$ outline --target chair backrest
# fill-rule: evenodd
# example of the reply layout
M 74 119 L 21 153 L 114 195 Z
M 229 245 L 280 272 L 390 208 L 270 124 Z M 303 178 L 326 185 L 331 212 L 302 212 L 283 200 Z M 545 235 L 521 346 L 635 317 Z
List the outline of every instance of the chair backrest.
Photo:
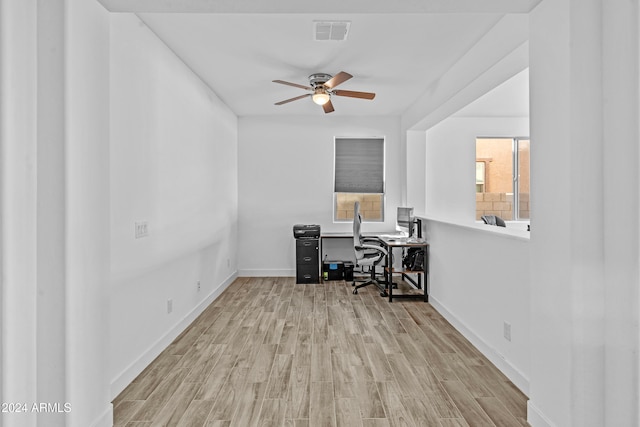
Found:
M 362 259 L 364 256 L 364 250 L 358 250 L 358 248 L 361 244 L 361 224 L 362 220 L 361 216 L 359 212 L 359 208 L 360 204 L 357 200 L 354 204 L 353 232 L 353 238 L 354 248 L 356 260 Z
M 503 219 L 495 215 L 482 215 L 481 218 L 485 224 L 498 226 L 505 227 L 506 227 L 506 224 Z

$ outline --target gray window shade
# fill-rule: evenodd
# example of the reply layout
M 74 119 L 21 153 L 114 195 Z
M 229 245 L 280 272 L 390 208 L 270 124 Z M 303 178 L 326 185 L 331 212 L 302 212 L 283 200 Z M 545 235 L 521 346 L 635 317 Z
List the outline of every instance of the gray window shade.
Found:
M 384 138 L 335 138 L 335 192 L 346 193 L 384 193 Z

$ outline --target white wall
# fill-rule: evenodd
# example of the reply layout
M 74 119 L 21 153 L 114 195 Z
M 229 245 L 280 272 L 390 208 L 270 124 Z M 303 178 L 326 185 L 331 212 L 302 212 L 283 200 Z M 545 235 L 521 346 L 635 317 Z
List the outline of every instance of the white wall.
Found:
M 425 233 L 431 245 L 431 291 L 433 305 L 454 324 L 522 390 L 528 393 L 530 364 L 528 354 L 530 350 L 529 331 L 529 260 L 528 239 L 482 229 L 489 226 L 475 225 L 475 139 L 479 136 L 527 136 L 529 132 L 527 117 L 491 117 L 489 110 L 486 117 L 449 117 L 426 132 L 426 161 L 425 170 L 426 190 L 424 211 L 427 218 L 438 218 L 446 222 L 427 220 Z M 512 324 L 512 342 L 506 341 L 503 336 L 503 322 Z
M 529 318 L 530 286 L 529 239 L 428 219 L 424 224 L 426 238 L 430 244 L 430 302 L 442 314 L 519 387 L 526 394 L 529 388 L 530 357 Z M 503 333 L 504 322 L 511 324 L 511 342 L 504 338 Z
M 570 131 L 566 125 L 569 114 L 570 83 L 567 73 L 570 50 L 568 39 L 570 6 L 566 0 L 553 5 L 546 0 L 532 13 L 531 26 L 532 35 L 531 46 L 532 63 L 530 70 L 532 96 L 531 103 L 531 138 L 536 147 L 531 154 L 531 198 L 537 202 L 532 204 L 531 214 L 532 236 L 531 243 L 532 281 L 537 285 L 531 292 L 532 334 L 532 373 L 529 414 L 543 418 L 542 422 L 533 421 L 532 425 L 571 425 L 571 322 L 571 239 L 570 232 L 571 210 L 567 196 L 571 191 L 571 186 L 568 167 L 571 161 Z M 544 176 L 537 176 L 536 170 L 544 169 Z
M 639 420 L 638 312 L 639 294 L 639 171 L 638 120 L 640 105 L 638 69 L 640 21 L 639 2 L 619 2 L 543 0 L 530 15 L 530 41 L 532 220 L 531 240 L 520 240 L 497 233 L 478 235 L 480 227 L 428 221 L 426 227 L 432 246 L 432 293 L 434 304 L 491 354 L 492 330 L 482 323 L 488 320 L 498 321 L 493 312 L 508 316 L 503 307 L 521 307 L 528 298 L 530 334 L 528 346 L 529 366 L 526 370 L 523 347 L 515 350 L 511 364 L 529 378 L 528 422 L 533 426 L 638 426 Z M 488 291 L 494 296 L 484 309 L 485 314 L 480 319 L 461 291 L 476 292 L 475 282 L 484 283 L 486 276 L 458 273 L 461 261 L 479 270 L 493 259 L 487 250 L 520 265 L 523 272 L 527 270 L 521 259 L 529 254 L 529 276 L 509 273 L 503 277 L 530 293 L 503 299 L 498 286 Z M 470 223 L 458 209 L 463 208 L 462 200 L 447 198 L 457 183 L 430 190 L 429 176 L 439 164 L 429 162 L 429 141 L 427 147 L 427 210 L 440 217 Z M 444 162 L 452 160 L 454 153 L 438 148 L 431 153 Z M 452 249 L 460 241 L 458 259 Z M 431 205 L 444 198 L 440 206 Z M 493 299 L 503 305 L 494 307 Z
M 1 257 L 2 337 L 1 402 L 36 401 L 37 361 L 36 321 L 37 270 L 36 243 L 37 230 L 36 219 L 37 171 L 35 167 L 37 156 L 36 120 L 37 74 L 37 7 L 35 2 L 22 2 L 0 1 L 0 9 L 0 129 L 0 170 L 1 200 L 0 204 L 2 228 L 0 236 L 2 240 Z M 0 426 L 35 426 L 35 415 L 13 414 L 3 414 L 0 418 Z
M 134 14 L 111 14 L 111 138 L 110 163 L 111 181 L 111 317 L 110 370 L 113 397 L 119 392 L 216 296 L 231 282 L 237 269 L 237 119 L 207 86 L 196 76 Z M 135 239 L 134 228 L 135 221 L 148 221 L 148 237 Z M 173 312 L 167 314 L 167 302 L 173 299 Z
M 2 68 L 2 188 L 3 297 L 3 361 L 2 402 L 46 402 L 70 405 L 70 413 L 18 413 L 1 415 L 5 426 L 110 426 L 112 422 L 108 375 L 108 219 L 108 158 L 109 135 L 108 86 L 108 14 L 96 1 L 70 0 L 45 2 L 2 2 L 2 63 L 12 71 Z
M 430 302 L 525 393 L 529 391 L 530 359 L 529 354 L 531 347 L 529 333 L 530 276 L 529 237 L 527 231 L 498 229 L 475 223 L 475 141 L 478 136 L 529 136 L 529 119 L 520 115 L 528 110 L 528 82 L 526 70 L 492 90 L 484 90 L 485 95 L 453 116 L 441 121 L 420 135 L 418 130 L 408 130 L 408 153 L 422 154 L 424 164 L 421 170 L 414 159 L 406 160 L 411 167 L 407 187 L 421 188 L 409 182 L 424 179 L 423 195 L 409 193 L 415 203 L 424 202 L 415 209 L 425 215 L 424 232 L 430 244 Z M 503 335 L 505 321 L 511 325 L 512 341 L 506 340 Z M 506 105 L 513 106 L 511 116 L 499 116 L 510 112 Z
M 108 369 L 109 361 L 109 297 L 108 286 L 109 264 L 109 56 L 109 13 L 96 1 L 66 0 L 65 73 L 64 85 L 67 106 L 65 119 L 66 141 L 63 175 L 66 179 L 66 299 L 66 312 L 63 319 L 67 327 L 66 393 L 73 407 L 64 426 L 111 425 L 112 411 L 110 402 Z
M 334 117 L 321 115 L 310 117 L 244 117 L 239 120 L 239 250 L 241 256 L 239 263 L 239 274 L 254 276 L 258 275 L 295 276 L 295 245 L 292 229 L 294 224 L 320 224 L 323 231 L 351 231 L 352 223 L 333 223 L 333 176 L 334 136 L 384 136 L 386 147 L 386 214 L 384 223 L 365 223 L 362 229 L 368 231 L 391 230 L 395 228 L 395 208 L 401 203 L 402 183 L 401 156 L 399 132 L 399 119 L 394 117 Z
M 491 117 L 488 113 L 486 117 L 451 117 L 428 129 L 426 137 L 426 184 L 425 209 L 426 215 L 445 219 L 449 221 L 469 224 L 475 222 L 475 151 L 476 137 L 484 136 L 499 137 L 529 136 L 529 117 Z
M 414 215 L 425 215 L 426 201 L 425 199 L 426 193 L 426 131 L 406 131 L 406 189 L 407 197 L 406 206 L 414 207 Z
M 529 421 L 533 426 L 637 426 L 639 422 L 638 322 L 639 254 L 638 244 L 639 170 L 638 125 L 639 100 L 638 85 L 639 2 L 616 2 L 545 0 L 531 14 L 531 86 L 532 192 L 531 281 L 532 364 Z
M 640 4 L 636 2 L 619 2 L 604 9 L 603 15 L 603 87 L 607 102 L 603 104 L 605 154 L 603 161 L 604 222 L 605 280 L 605 311 L 604 343 L 607 353 L 604 364 L 605 377 L 604 406 L 608 425 L 640 425 L 640 328 L 640 214 L 640 80 Z M 620 213 L 617 202 L 623 198 L 625 207 Z

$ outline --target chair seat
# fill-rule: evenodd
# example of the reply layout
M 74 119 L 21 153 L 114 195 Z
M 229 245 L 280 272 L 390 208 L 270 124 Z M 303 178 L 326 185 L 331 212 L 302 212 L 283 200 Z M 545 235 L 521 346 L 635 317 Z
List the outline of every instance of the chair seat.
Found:
M 357 260 L 357 264 L 364 265 L 362 264 L 371 265 L 381 260 L 382 257 L 380 253 L 365 253 L 362 259 Z

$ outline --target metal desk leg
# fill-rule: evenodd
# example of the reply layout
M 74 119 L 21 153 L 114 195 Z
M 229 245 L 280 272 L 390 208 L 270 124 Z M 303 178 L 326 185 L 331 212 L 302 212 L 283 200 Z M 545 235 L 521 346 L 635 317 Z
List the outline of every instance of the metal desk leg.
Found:
M 424 252 L 425 262 L 423 267 L 424 273 L 424 302 L 428 302 L 428 296 L 429 274 L 429 246 L 425 246 L 424 248 Z
M 387 259 L 387 263 L 386 274 L 388 275 L 388 279 L 387 283 L 388 291 L 389 302 L 392 302 L 393 296 L 393 278 L 391 261 L 393 258 L 392 252 L 394 247 L 390 246 L 388 248 Z

